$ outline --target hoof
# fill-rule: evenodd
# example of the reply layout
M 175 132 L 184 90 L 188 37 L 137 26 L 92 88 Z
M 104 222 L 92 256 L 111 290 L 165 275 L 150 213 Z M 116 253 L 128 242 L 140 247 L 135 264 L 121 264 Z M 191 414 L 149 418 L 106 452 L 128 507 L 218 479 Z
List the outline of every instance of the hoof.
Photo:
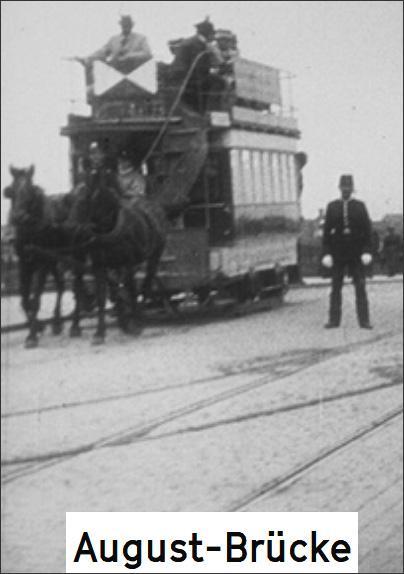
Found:
M 99 346 L 97 345 L 101 345 L 105 343 L 105 339 L 104 336 L 98 335 L 94 335 L 92 341 L 92 345 Z
M 70 337 L 73 338 L 77 338 L 81 337 L 82 333 L 82 329 L 79 327 L 71 327 L 70 330 Z
M 57 323 L 52 325 L 52 331 L 53 335 L 59 335 L 62 333 L 63 329 L 63 324 L 61 323 Z
M 44 323 L 40 322 L 38 322 L 36 326 L 36 332 L 39 334 L 43 334 L 46 328 L 46 325 Z
M 27 338 L 24 345 L 26 349 L 36 348 L 38 345 L 38 339 L 33 337 L 27 337 Z
M 142 326 L 137 323 L 129 323 L 126 328 L 124 332 L 128 335 L 133 336 L 137 336 L 141 335 L 143 328 L 142 330 Z

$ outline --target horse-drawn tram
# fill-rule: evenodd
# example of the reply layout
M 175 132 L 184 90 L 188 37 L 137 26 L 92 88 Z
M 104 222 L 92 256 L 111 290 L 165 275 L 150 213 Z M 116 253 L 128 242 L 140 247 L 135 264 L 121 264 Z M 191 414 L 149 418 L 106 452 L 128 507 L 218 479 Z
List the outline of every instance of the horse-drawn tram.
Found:
M 175 65 L 149 62 L 127 75 L 113 71 L 117 80 L 105 89 L 105 75 L 112 71 L 104 62 L 93 62 L 86 69 L 87 101 L 92 112 L 87 116 L 71 114 L 61 132 L 70 139 L 72 184 L 77 185 L 82 177 L 87 150 L 96 142 L 103 149 L 112 170 L 116 170 L 123 152 L 146 179 L 146 197 L 164 207 L 169 223 L 166 246 L 160 261 L 153 292 L 175 303 L 184 294 L 195 296 L 199 301 L 212 301 L 215 296 L 240 301 L 266 299 L 271 295 L 281 296 L 290 278 L 297 276 L 297 240 L 301 216 L 300 197 L 302 189 L 301 171 L 306 161 L 306 154 L 298 152 L 299 130 L 291 108 L 286 112 L 281 89 L 285 73 L 275 68 L 241 58 L 229 49 L 237 40 L 231 32 L 222 30 L 216 33 L 218 46 L 223 56 L 220 64 L 207 63 L 208 51 L 198 55 L 186 71 L 179 75 Z M 177 44 L 173 42 L 170 49 L 176 54 Z

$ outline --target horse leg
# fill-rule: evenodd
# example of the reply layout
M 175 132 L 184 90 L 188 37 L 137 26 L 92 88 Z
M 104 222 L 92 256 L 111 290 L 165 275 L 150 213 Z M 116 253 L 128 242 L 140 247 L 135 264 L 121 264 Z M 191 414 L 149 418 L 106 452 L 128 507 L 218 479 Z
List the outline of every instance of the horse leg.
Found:
M 40 331 L 40 327 L 37 318 L 40 307 L 40 301 L 45 285 L 47 274 L 47 270 L 43 267 L 41 267 L 34 276 L 33 296 L 30 302 L 30 309 L 28 314 L 29 328 L 29 333 L 24 344 L 26 348 L 35 348 L 38 344 L 38 332 Z
M 97 313 L 97 328 L 93 338 L 93 344 L 96 345 L 103 344 L 105 340 L 105 310 L 107 286 L 106 270 L 101 266 L 97 266 L 94 271 L 96 287 Z
M 146 266 L 146 273 L 144 281 L 142 287 L 142 293 L 145 299 L 151 298 L 152 294 L 152 284 L 157 271 L 160 260 L 162 254 L 164 249 L 164 245 L 159 246 L 148 260 Z
M 52 325 L 52 331 L 55 336 L 61 333 L 63 329 L 63 324 L 61 318 L 61 304 L 62 298 L 64 291 L 64 276 L 62 271 L 57 264 L 56 264 L 52 271 L 54 277 L 57 294 Z
M 84 288 L 83 281 L 83 273 L 80 265 L 76 263 L 74 270 L 73 287 L 73 291 L 75 300 L 75 304 L 72 319 L 72 323 L 70 329 L 70 337 L 80 337 L 82 332 L 80 325 L 80 315 L 82 304 L 82 300 Z
M 107 273 L 107 280 L 109 296 L 109 300 L 113 305 L 113 314 L 118 316 L 118 321 L 120 314 L 120 294 L 119 289 L 120 279 L 118 271 L 114 270 Z
M 19 264 L 19 281 L 20 285 L 21 305 L 26 316 L 28 322 L 31 305 L 30 300 L 31 282 L 32 284 L 33 271 L 30 267 L 21 262 Z
M 123 291 L 126 286 L 126 282 L 125 277 L 122 279 L 122 269 L 116 270 L 113 275 L 108 276 L 108 280 L 111 298 L 114 304 L 114 312 L 117 317 L 118 325 L 123 332 L 127 332 L 128 328 L 128 312 L 127 314 L 128 293 Z
M 130 318 L 129 323 L 127 327 L 127 331 L 135 335 L 139 330 L 136 326 L 137 314 L 137 293 L 136 282 L 134 274 L 134 269 L 131 267 L 125 270 L 125 277 L 124 279 L 125 287 L 129 297 L 130 313 Z

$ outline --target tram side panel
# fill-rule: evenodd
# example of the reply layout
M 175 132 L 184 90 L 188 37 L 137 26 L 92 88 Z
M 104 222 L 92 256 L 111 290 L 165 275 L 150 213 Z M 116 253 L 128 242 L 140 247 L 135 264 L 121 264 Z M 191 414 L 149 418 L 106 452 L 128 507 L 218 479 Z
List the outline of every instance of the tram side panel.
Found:
M 246 133 L 235 129 L 232 133 L 225 134 L 221 143 L 227 148 L 230 168 L 230 180 L 232 203 L 232 242 L 228 245 L 211 248 L 211 271 L 218 270 L 229 276 L 240 275 L 244 273 L 261 273 L 265 270 L 282 268 L 295 271 L 298 263 L 297 243 L 300 227 L 301 216 L 298 168 L 296 161 L 296 142 L 294 138 L 269 134 Z
M 282 288 L 287 279 L 286 271 L 296 270 L 298 260 L 297 243 L 300 227 L 300 208 L 298 182 L 298 172 L 295 155 L 291 148 L 284 145 L 283 149 L 231 148 L 217 148 L 211 151 L 205 170 L 191 192 L 191 203 L 183 218 L 184 228 L 170 233 L 169 240 L 163 259 L 161 275 L 169 290 L 174 288 L 195 290 L 208 286 L 214 289 L 233 284 L 245 285 L 246 278 L 253 278 L 263 290 Z

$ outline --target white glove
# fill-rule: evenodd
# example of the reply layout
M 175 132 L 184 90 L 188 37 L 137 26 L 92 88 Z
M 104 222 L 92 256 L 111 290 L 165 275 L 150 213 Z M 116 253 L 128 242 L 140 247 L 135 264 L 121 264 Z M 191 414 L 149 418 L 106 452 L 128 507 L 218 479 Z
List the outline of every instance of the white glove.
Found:
M 332 268 L 333 264 L 333 258 L 331 255 L 327 254 L 328 255 L 324 255 L 321 261 L 322 265 L 327 268 Z
M 361 256 L 361 260 L 363 264 L 363 265 L 367 266 L 371 264 L 373 259 L 372 255 L 369 253 L 363 253 Z

